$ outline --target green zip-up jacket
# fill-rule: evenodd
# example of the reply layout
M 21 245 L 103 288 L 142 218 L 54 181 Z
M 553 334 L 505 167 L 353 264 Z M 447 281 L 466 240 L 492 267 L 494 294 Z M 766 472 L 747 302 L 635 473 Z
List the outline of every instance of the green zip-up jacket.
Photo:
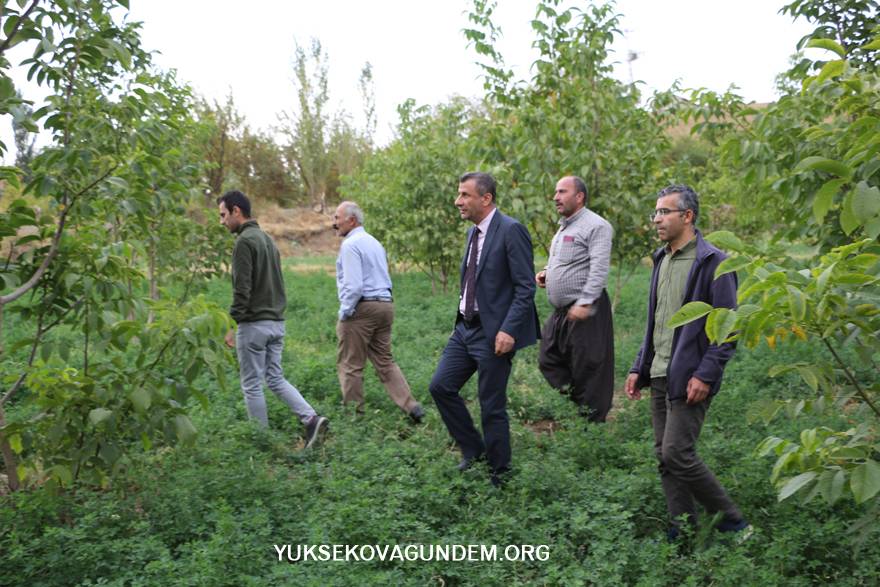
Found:
M 261 230 L 256 220 L 248 220 L 239 227 L 237 239 L 233 250 L 232 267 L 233 300 L 230 310 L 231 317 L 238 323 L 265 320 L 283 321 L 286 304 L 286 297 L 281 269 L 280 255 L 271 237 Z

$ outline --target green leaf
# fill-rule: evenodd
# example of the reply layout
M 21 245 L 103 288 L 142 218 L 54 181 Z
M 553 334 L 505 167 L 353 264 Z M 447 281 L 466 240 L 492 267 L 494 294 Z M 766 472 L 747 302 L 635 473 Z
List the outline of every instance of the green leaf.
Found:
M 747 421 L 751 424 L 761 421 L 766 425 L 770 423 L 775 418 L 782 406 L 778 401 L 768 398 L 752 402 L 747 412 Z
M 839 469 L 833 478 L 829 496 L 827 498 L 833 505 L 842 495 L 846 478 L 845 472 Z
M 63 486 L 69 486 L 73 480 L 72 470 L 67 466 L 58 464 L 51 467 L 48 471 L 52 476 L 58 479 L 59 483 Z
M 880 38 L 875 38 L 874 40 L 861 47 L 862 49 L 867 50 L 880 50 Z
M 830 39 L 822 38 L 820 39 L 811 39 L 805 46 L 809 48 L 819 48 L 832 51 L 842 58 L 846 56 L 845 49 L 838 43 Z
M 707 241 L 722 249 L 727 251 L 742 252 L 744 246 L 741 240 L 736 235 L 729 231 L 715 231 L 705 237 Z
M 839 219 L 841 227 L 845 234 L 849 235 L 857 229 L 860 224 L 859 218 L 855 214 L 853 207 L 854 190 L 847 193 L 844 199 L 843 205 Z
M 104 408 L 94 408 L 89 413 L 89 419 L 92 425 L 96 426 L 102 422 L 106 420 L 112 415 L 112 411 L 108 409 Z
M 853 190 L 852 207 L 853 212 L 856 218 L 862 222 L 877 215 L 880 211 L 880 188 L 874 186 L 870 186 L 864 181 L 860 181 Z
M 178 439 L 182 442 L 191 442 L 197 436 L 197 431 L 189 418 L 185 415 L 180 414 L 174 417 L 174 423 Z
M 124 191 L 129 189 L 128 183 L 123 179 L 119 177 L 113 177 L 106 178 L 108 183 L 116 188 L 120 191 Z
M 821 223 L 833 204 L 834 196 L 840 191 L 840 187 L 847 182 L 843 179 L 834 179 L 826 182 L 816 193 L 813 202 L 813 212 L 817 223 Z
M 851 168 L 842 162 L 822 157 L 813 156 L 802 159 L 794 169 L 794 173 L 798 173 L 810 170 L 820 171 L 848 179 L 851 177 L 853 172 Z
M 780 502 L 786 499 L 814 480 L 818 473 L 810 471 L 796 476 L 787 481 L 778 494 L 778 501 Z
M 16 454 L 21 454 L 23 449 L 21 437 L 19 434 L 14 434 L 9 436 L 8 441 L 11 448 Z
M 130 394 L 130 399 L 135 408 L 138 412 L 143 413 L 147 411 L 151 404 L 151 395 L 149 391 L 143 388 L 139 388 Z
M 802 378 L 813 391 L 818 391 L 818 378 L 813 370 L 810 366 L 798 366 L 797 369 Z
M 183 414 L 174 415 L 174 427 L 177 432 L 177 437 L 182 442 L 191 442 L 196 436 L 197 432 L 190 419 Z
M 862 503 L 874 497 L 880 490 L 880 463 L 873 460 L 867 460 L 866 462 L 858 466 L 853 470 L 851 475 L 850 484 L 852 491 L 857 503 Z
M 828 62 L 825 64 L 817 77 L 817 82 L 820 83 L 832 77 L 841 75 L 844 71 L 847 64 L 847 60 L 834 60 Z
M 806 304 L 803 292 L 797 288 L 791 285 L 786 286 L 788 293 L 789 306 L 793 319 L 798 322 L 802 322 L 806 314 Z
M 796 368 L 796 365 L 788 364 L 778 364 L 772 366 L 768 371 L 768 376 L 772 377 L 776 377 L 787 372 L 791 371 Z
M 55 346 L 52 341 L 46 341 L 41 344 L 40 351 L 40 355 L 43 362 L 48 362 L 51 356 Z
M 686 304 L 673 315 L 666 324 L 667 328 L 673 329 L 701 318 L 713 310 L 712 306 L 704 302 L 697 301 Z
M 835 267 L 837 263 L 836 261 L 824 269 L 817 279 L 816 284 L 816 291 L 819 296 L 823 295 L 826 288 L 828 282 Z
M 865 234 L 873 240 L 877 239 L 880 234 L 880 215 L 871 220 L 865 224 Z
M 717 278 L 727 273 L 738 271 L 749 265 L 752 261 L 749 257 L 737 255 L 729 257 L 720 263 L 716 269 L 714 277 Z
M 706 331 L 711 342 L 715 344 L 719 344 L 725 341 L 730 335 L 736 325 L 737 317 L 736 312 L 727 308 L 716 308 L 709 313 L 706 324 Z

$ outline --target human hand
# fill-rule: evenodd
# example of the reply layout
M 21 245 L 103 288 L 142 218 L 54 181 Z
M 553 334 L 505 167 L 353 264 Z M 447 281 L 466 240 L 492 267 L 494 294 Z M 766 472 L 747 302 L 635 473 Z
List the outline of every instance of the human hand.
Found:
M 542 271 L 537 274 L 536 275 L 536 282 L 537 286 L 541 288 L 545 288 L 546 286 L 546 271 Z
M 696 404 L 704 401 L 709 394 L 710 390 L 710 385 L 695 377 L 691 377 L 688 382 L 687 391 L 687 404 Z
M 513 350 L 515 339 L 511 336 L 503 331 L 499 331 L 496 336 L 495 343 L 495 355 L 500 356 L 505 354 Z
M 580 321 L 585 320 L 591 316 L 593 312 L 593 307 L 589 304 L 584 305 L 572 305 L 568 310 L 566 318 L 571 321 Z
M 641 399 L 641 392 L 638 386 L 638 382 L 639 376 L 637 373 L 630 373 L 627 377 L 625 384 L 625 392 L 628 397 L 633 400 L 637 400 Z
M 235 348 L 235 329 L 230 329 L 225 336 L 224 340 L 226 345 L 230 348 Z

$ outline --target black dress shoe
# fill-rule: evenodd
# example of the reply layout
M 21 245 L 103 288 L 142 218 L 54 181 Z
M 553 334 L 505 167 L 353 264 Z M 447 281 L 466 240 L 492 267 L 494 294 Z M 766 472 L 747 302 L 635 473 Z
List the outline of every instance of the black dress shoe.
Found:
M 496 488 L 501 488 L 505 485 L 508 480 L 510 476 L 511 472 L 509 468 L 505 468 L 496 471 L 494 470 L 491 472 L 490 481 L 492 485 Z
M 420 424 L 425 416 L 425 412 L 421 405 L 417 404 L 409 413 L 409 418 L 416 424 Z
M 461 460 L 457 466 L 457 469 L 461 472 L 466 471 L 473 467 L 475 463 L 485 460 L 485 454 L 481 454 L 473 457 L 465 457 Z

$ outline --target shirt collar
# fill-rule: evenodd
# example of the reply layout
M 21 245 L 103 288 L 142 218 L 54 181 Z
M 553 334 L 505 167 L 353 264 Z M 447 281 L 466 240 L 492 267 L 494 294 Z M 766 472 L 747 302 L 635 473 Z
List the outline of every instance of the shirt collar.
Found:
M 345 239 L 347 239 L 357 234 L 365 231 L 365 230 L 363 226 L 358 226 L 353 229 L 346 235 Z
M 558 222 L 564 228 L 571 224 L 583 215 L 584 215 L 587 209 L 586 207 L 582 207 L 582 208 L 570 216 L 568 217 L 561 217 Z
M 695 234 L 694 237 L 678 250 L 673 252 L 668 244 L 665 248 L 666 255 L 680 255 L 691 251 L 696 248 L 697 242 L 697 238 Z
M 236 234 L 240 234 L 247 228 L 252 226 L 258 228 L 259 226 L 256 220 L 250 219 L 239 225 L 238 230 L 237 228 Z
M 486 234 L 492 219 L 497 211 L 497 207 L 495 207 L 477 226 L 483 236 Z

